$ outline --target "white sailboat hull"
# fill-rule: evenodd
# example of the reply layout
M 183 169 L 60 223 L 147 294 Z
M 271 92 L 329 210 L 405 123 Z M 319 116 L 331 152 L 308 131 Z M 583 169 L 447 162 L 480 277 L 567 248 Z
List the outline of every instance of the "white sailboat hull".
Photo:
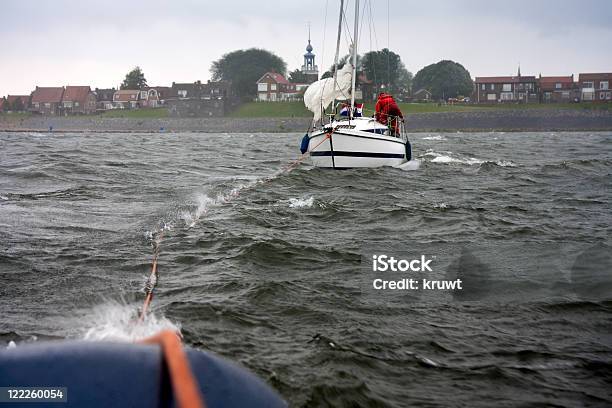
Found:
M 400 138 L 358 130 L 341 129 L 333 132 L 328 137 L 329 131 L 320 131 L 312 134 L 309 143 L 309 151 L 312 164 L 318 167 L 333 168 L 347 168 L 393 166 L 398 166 L 408 161 L 411 155 L 409 144 Z

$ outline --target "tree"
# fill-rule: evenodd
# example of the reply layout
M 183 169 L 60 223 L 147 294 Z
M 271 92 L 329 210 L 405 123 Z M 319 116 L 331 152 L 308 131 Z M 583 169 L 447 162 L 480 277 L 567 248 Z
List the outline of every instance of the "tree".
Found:
M 448 60 L 443 60 L 437 63 L 429 65 L 420 70 L 413 78 L 413 89 L 418 90 L 424 88 L 430 91 L 434 99 L 445 99 L 462 95 L 470 95 L 473 89 L 473 83 L 470 74 L 461 64 Z
M 12 110 L 16 112 L 20 112 L 24 110 L 24 105 L 20 97 L 19 97 L 15 99 L 12 106 Z
M 137 66 L 126 75 L 124 80 L 119 89 L 126 90 L 140 90 L 147 86 L 147 82 L 143 73 L 140 67 Z
M 213 62 L 210 70 L 212 74 L 212 79 L 217 81 L 220 80 L 231 81 L 234 88 L 238 96 L 247 96 L 251 97 L 256 95 L 256 81 L 267 72 L 274 71 L 283 74 L 286 72 L 286 63 L 279 57 L 273 53 L 263 49 L 252 48 L 250 49 L 233 51 L 224 55 L 218 60 Z
M 7 98 L 3 98 L 4 102 L 2 106 L 2 110 L 6 112 L 10 111 L 11 109 L 10 103 L 9 102 Z
M 295 69 L 295 70 L 289 73 L 289 81 L 293 83 L 306 83 L 308 82 L 305 74 L 302 73 L 300 69 Z
M 404 66 L 399 55 L 386 48 L 379 51 L 372 51 L 365 54 L 362 59 L 362 68 L 368 79 L 372 80 L 374 85 L 378 89 L 385 88 L 386 91 L 391 93 L 408 92 L 410 88 L 412 75 Z

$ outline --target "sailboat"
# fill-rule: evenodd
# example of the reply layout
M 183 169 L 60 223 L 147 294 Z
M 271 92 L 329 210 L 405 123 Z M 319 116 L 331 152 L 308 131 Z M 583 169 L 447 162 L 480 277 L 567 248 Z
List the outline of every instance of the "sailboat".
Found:
M 356 109 L 355 96 L 357 65 L 357 45 L 359 21 L 359 0 L 355 0 L 355 15 L 353 43 L 351 47 L 351 59 L 341 69 L 337 69 L 344 5 L 344 0 L 341 0 L 333 78 L 327 78 L 311 83 L 304 95 L 304 102 L 307 108 L 313 112 L 313 124 L 302 140 L 301 151 L 309 154 L 312 164 L 318 167 L 341 169 L 349 168 L 390 166 L 399 167 L 411 160 L 412 156 L 411 146 L 404 130 L 403 120 L 396 129 L 392 129 L 372 118 L 362 116 L 359 109 Z M 328 123 L 323 123 L 322 118 L 327 107 L 338 99 L 347 99 L 350 93 L 350 101 L 347 116 L 336 118 L 335 112 L 327 115 L 329 119 Z

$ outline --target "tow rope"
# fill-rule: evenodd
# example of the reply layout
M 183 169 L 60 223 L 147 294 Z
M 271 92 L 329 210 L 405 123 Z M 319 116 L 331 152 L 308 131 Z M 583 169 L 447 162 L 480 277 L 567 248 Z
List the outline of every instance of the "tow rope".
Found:
M 157 238 L 154 237 L 153 242 L 153 254 L 151 270 L 144 287 L 145 299 L 139 317 L 138 322 L 143 322 L 145 318 L 152 301 L 155 289 L 156 289 L 159 278 L 158 267 L 158 260 L 160 252 L 160 246 L 164 236 L 165 229 L 162 228 Z M 293 170 L 314 150 L 322 144 L 328 139 L 330 139 L 335 130 L 333 128 L 332 131 L 326 134 L 324 138 L 308 152 L 304 153 L 288 165 L 280 170 L 277 174 L 267 177 L 248 187 L 249 188 L 254 187 L 255 185 L 268 183 L 280 175 L 288 173 Z M 225 203 L 229 202 L 239 196 L 241 190 L 237 190 L 224 200 Z
M 151 272 L 145 284 L 144 288 L 145 294 L 145 298 L 143 306 L 140 313 L 139 322 L 144 321 L 145 316 L 153 298 L 153 293 L 157 285 L 158 280 L 159 276 L 157 267 L 158 263 L 158 259 L 160 251 L 160 245 L 163 238 L 164 232 L 164 228 L 160 233 L 158 238 L 153 240 L 153 255 Z

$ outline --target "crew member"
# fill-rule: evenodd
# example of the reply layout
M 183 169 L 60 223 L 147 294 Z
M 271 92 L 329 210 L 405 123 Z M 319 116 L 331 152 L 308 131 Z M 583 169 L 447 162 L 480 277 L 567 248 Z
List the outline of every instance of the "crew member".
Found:
M 376 112 L 375 117 L 378 122 L 389 127 L 393 135 L 399 135 L 399 120 L 403 120 L 403 115 L 397 104 L 391 95 L 383 92 L 379 94 L 375 109 Z

